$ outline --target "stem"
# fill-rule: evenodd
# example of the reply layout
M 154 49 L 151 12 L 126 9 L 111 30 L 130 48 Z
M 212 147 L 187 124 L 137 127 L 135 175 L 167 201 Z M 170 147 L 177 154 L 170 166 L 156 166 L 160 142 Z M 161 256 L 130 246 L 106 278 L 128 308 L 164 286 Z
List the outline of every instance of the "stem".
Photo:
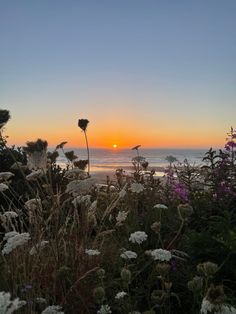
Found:
M 86 131 L 84 131 L 86 143 L 87 149 L 88 163 L 88 175 L 90 175 L 90 156 L 88 142 Z

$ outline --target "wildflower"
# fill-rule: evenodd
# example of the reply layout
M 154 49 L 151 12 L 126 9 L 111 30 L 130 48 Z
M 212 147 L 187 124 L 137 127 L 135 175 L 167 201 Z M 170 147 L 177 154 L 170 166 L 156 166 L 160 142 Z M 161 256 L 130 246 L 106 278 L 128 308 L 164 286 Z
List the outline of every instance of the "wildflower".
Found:
M 89 121 L 90 120 L 84 119 L 79 119 L 78 122 L 78 126 L 84 131 L 86 131 Z
M 14 174 L 10 172 L 1 172 L 0 175 L 0 181 L 6 181 L 10 179 L 10 178 L 14 176 Z
M 3 240 L 6 241 L 10 238 L 13 237 L 19 233 L 15 231 L 11 231 L 6 233 L 5 234 Z
M 36 209 L 40 209 L 42 208 L 42 204 L 40 199 L 34 198 L 35 199 L 31 199 L 26 202 L 25 205 L 26 208 L 31 211 L 35 211 Z
M 129 284 L 131 279 L 131 271 L 128 269 L 124 268 L 122 269 L 120 274 L 123 281 L 127 284 Z
M 161 222 L 157 221 L 155 222 L 151 225 L 151 229 L 157 234 L 159 234 L 161 229 Z
M 138 145 L 134 147 L 130 150 L 138 150 L 141 146 L 142 145 Z
M 101 304 L 102 303 L 105 296 L 105 291 L 103 287 L 99 286 L 100 287 L 96 287 L 93 292 L 94 298 L 95 298 L 97 302 Z
M 3 192 L 8 189 L 8 186 L 6 184 L 2 183 L 0 183 L 0 192 Z
M 146 240 L 147 240 L 147 236 L 148 237 L 146 233 L 142 231 L 137 231 L 133 233 L 130 236 L 129 241 L 133 243 L 137 243 L 140 244 Z
M 51 305 L 53 306 L 49 306 L 45 309 L 44 310 L 41 314 L 63 314 L 65 313 L 61 311 L 62 307 L 57 305 Z
M 151 252 L 151 256 L 155 259 L 153 260 L 165 261 L 169 261 L 172 257 L 171 253 L 169 251 L 162 249 L 156 249 Z
M 198 292 L 202 290 L 203 286 L 203 278 L 198 276 L 194 276 L 194 277 L 191 281 L 190 280 L 187 284 L 189 290 L 193 292 Z
M 65 155 L 67 159 L 71 162 L 73 162 L 76 158 L 77 160 L 78 156 L 76 156 L 73 150 L 71 151 L 69 151 L 65 152 Z
M 183 219 L 187 219 L 193 212 L 193 209 L 191 205 L 187 204 L 182 204 L 178 205 L 178 213 L 181 220 Z
M 86 178 L 88 179 L 80 180 L 76 180 L 72 181 L 68 184 L 66 189 L 66 193 L 69 193 L 73 195 L 73 196 L 77 196 L 83 193 L 88 192 L 91 188 L 91 187 L 95 185 L 96 181 L 96 179 L 94 178 Z
M 168 209 L 168 207 L 166 205 L 162 204 L 156 204 L 156 206 L 155 204 L 153 208 L 160 209 Z
M 8 122 L 10 118 L 10 114 L 8 110 L 6 110 L 0 109 L 0 129 Z
M 215 275 L 215 274 L 218 270 L 218 265 L 214 263 L 210 262 L 203 262 L 205 263 L 201 263 L 197 265 L 197 269 L 199 273 L 204 275 L 206 276 L 210 276 L 210 277 Z
M 118 225 L 119 225 L 126 220 L 129 212 L 123 211 L 119 211 L 117 216 L 116 219 Z
M 83 204 L 87 207 L 91 205 L 91 195 L 80 195 L 76 197 L 72 202 L 72 204 L 73 204 L 75 208 L 79 205 Z
M 35 302 L 41 304 L 45 304 L 46 303 L 46 299 L 41 297 L 37 297 L 36 299 L 35 297 Z
M 46 152 L 48 144 L 47 141 L 44 141 L 40 139 L 36 140 L 38 141 L 32 142 L 27 142 L 27 146 L 25 147 L 24 148 L 25 153 L 26 152 L 28 159 L 27 165 L 30 170 L 36 169 L 44 169 L 46 172 L 47 164 L 47 152 Z
M 11 219 L 17 218 L 18 216 L 18 214 L 16 212 L 12 211 L 7 211 L 3 213 L 2 216 L 10 220 Z
M 17 247 L 20 246 L 24 245 L 26 243 L 30 240 L 30 236 L 29 233 L 16 233 L 15 235 L 11 235 L 10 238 L 8 234 L 7 239 L 7 241 L 3 248 L 2 253 L 3 255 L 8 254 Z
M 26 302 L 22 300 L 19 300 L 19 298 L 17 298 L 13 300 L 11 300 L 11 294 L 8 292 L 1 291 L 0 294 L 0 313 L 3 314 L 10 314 L 17 310 L 21 307 L 26 304 Z
M 117 300 L 122 299 L 128 294 L 126 292 L 122 291 L 120 292 L 118 292 L 115 297 L 115 299 L 119 299 Z
M 112 312 L 109 305 L 102 305 L 100 309 L 100 310 L 97 311 L 97 314 L 108 314 L 112 313 Z
M 72 169 L 71 169 L 65 172 L 64 176 L 69 180 L 81 179 L 85 179 L 87 177 L 87 173 L 85 171 L 78 168 L 74 168 Z
M 133 259 L 137 258 L 137 254 L 135 252 L 131 251 L 127 251 L 123 252 L 120 256 L 121 258 L 129 260 L 127 259 Z
M 202 302 L 201 307 L 200 313 L 203 314 L 209 314 L 214 312 L 214 314 L 236 314 L 236 309 L 233 307 L 229 305 L 221 304 L 223 305 L 217 305 L 213 304 L 205 298 L 204 298 Z
M 100 252 L 96 249 L 87 249 L 86 248 L 85 253 L 90 256 L 95 256 L 100 254 Z
M 33 170 L 30 174 L 26 176 L 26 180 L 31 181 L 37 180 L 39 178 L 43 176 L 43 172 L 42 169 L 39 169 L 35 171 Z
M 63 149 L 64 145 L 68 144 L 67 143 L 65 140 L 64 142 L 62 142 L 56 146 L 56 150 L 61 149 Z
M 36 254 L 39 250 L 44 248 L 49 242 L 50 241 L 46 241 L 44 240 L 42 241 L 34 246 L 33 246 L 29 252 L 30 255 L 32 255 Z
M 132 183 L 130 187 L 130 190 L 134 193 L 139 193 L 143 191 L 144 190 L 144 186 L 142 184 L 138 183 Z

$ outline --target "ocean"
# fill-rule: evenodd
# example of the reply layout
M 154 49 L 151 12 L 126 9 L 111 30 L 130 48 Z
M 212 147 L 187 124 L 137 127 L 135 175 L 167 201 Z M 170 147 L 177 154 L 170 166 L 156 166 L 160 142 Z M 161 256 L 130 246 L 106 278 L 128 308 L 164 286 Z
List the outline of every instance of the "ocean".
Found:
M 138 155 L 137 154 L 136 151 L 129 149 L 119 149 L 90 149 L 91 172 L 108 171 L 113 171 L 119 168 L 127 169 L 132 167 L 132 158 Z M 179 162 L 183 162 L 186 158 L 191 164 L 199 165 L 202 163 L 202 159 L 207 150 L 205 149 L 144 149 L 140 148 L 139 152 L 140 156 L 145 157 L 149 164 L 149 168 L 156 167 L 162 168 L 167 166 L 168 162 L 166 161 L 166 157 L 170 155 L 174 156 Z M 75 148 L 77 149 L 70 148 L 72 149 L 65 149 L 65 151 L 73 150 L 79 159 L 87 159 L 87 153 L 86 149 L 82 148 L 81 149 Z M 64 168 L 66 164 L 66 159 L 61 150 L 59 151 L 60 155 L 57 161 Z

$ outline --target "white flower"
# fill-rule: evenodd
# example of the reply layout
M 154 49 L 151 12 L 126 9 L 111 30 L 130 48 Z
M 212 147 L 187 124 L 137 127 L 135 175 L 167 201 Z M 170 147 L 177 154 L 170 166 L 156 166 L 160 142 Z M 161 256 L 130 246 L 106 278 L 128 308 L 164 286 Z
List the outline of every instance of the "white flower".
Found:
M 151 256 L 155 259 L 153 260 L 168 261 L 170 260 L 172 256 L 170 252 L 166 250 L 162 249 L 156 249 L 151 252 Z
M 112 312 L 109 305 L 102 305 L 99 311 L 97 311 L 97 314 L 108 314 L 112 313 Z
M 146 240 L 147 240 L 147 236 L 148 237 L 146 233 L 142 231 L 137 231 L 133 233 L 130 236 L 129 241 L 133 243 L 137 243 L 140 244 Z
M 128 251 L 123 252 L 120 256 L 121 258 L 126 259 L 133 259 L 137 258 L 137 254 L 135 252 L 131 251 L 128 250 Z
M 86 248 L 85 253 L 90 256 L 95 256 L 100 254 L 100 252 L 96 249 L 87 249 Z
M 3 192 L 8 189 L 8 186 L 6 184 L 2 183 L 0 183 L 0 192 Z
M 213 304 L 205 298 L 204 298 L 202 302 L 200 313 L 203 314 L 209 314 L 213 312 L 214 310 L 214 314 L 236 314 L 236 310 L 234 307 L 226 305 L 217 305 Z
M 5 233 L 3 240 L 6 241 L 10 238 L 15 236 L 16 235 L 20 234 L 19 233 L 15 231 L 12 231 Z
M 35 199 L 31 199 L 26 202 L 25 205 L 26 208 L 31 211 L 35 211 L 37 209 L 41 210 L 42 208 L 42 204 L 40 199 L 34 198 Z
M 10 179 L 10 178 L 14 176 L 14 174 L 10 172 L 0 172 L 0 181 L 6 181 Z
M 44 150 L 27 153 L 28 160 L 27 165 L 29 169 L 29 170 L 38 169 L 44 169 L 46 172 L 47 166 L 47 156 L 46 149 L 44 149 Z
M 42 169 L 39 169 L 35 171 L 34 170 L 28 175 L 26 176 L 26 180 L 31 181 L 37 180 L 38 178 L 42 177 L 44 173 Z
M 7 237 L 7 241 L 3 248 L 2 253 L 3 255 L 8 254 L 17 247 L 20 246 L 24 245 L 26 243 L 30 240 L 30 236 L 29 233 L 16 233 L 15 235 L 11 234 L 9 238 L 9 233 L 5 235 L 6 237 L 6 238 L 4 237 L 5 240 Z
M 139 193 L 143 191 L 144 190 L 144 186 L 142 184 L 138 183 L 132 183 L 130 187 L 130 190 L 134 193 Z
M 29 252 L 30 255 L 33 255 L 40 251 L 40 249 L 42 249 L 50 242 L 48 241 L 42 240 L 44 241 L 42 241 L 34 246 L 33 246 Z
M 51 306 L 49 306 L 45 309 L 44 310 L 41 314 L 63 314 L 65 313 L 61 311 L 62 307 L 61 306 L 53 305 Z
M 129 212 L 127 211 L 119 211 L 117 216 L 116 218 L 117 224 L 120 224 L 126 220 Z
M 19 298 L 17 298 L 13 300 L 11 300 L 11 295 L 9 292 L 5 292 L 1 291 L 0 294 L 0 313 L 3 314 L 10 314 L 12 313 L 27 303 L 24 301 L 19 300 Z
M 72 204 L 73 204 L 76 209 L 78 207 L 76 206 L 83 204 L 87 207 L 91 205 L 91 195 L 80 195 L 76 197 L 72 202 Z
M 45 304 L 46 303 L 46 299 L 41 297 L 37 297 L 36 299 L 35 297 L 35 302 L 41 304 Z
M 89 191 L 94 184 L 96 183 L 96 179 L 94 178 L 86 178 L 88 179 L 80 180 L 76 180 L 69 182 L 66 189 L 66 193 L 69 193 L 73 195 L 73 196 L 77 196 L 86 192 L 90 192 Z
M 9 219 L 18 217 L 18 214 L 16 212 L 12 211 L 7 211 L 2 214 L 2 215 Z
M 154 205 L 154 208 L 159 209 L 168 209 L 168 207 L 166 205 L 162 204 L 158 204 Z
M 123 299 L 125 295 L 126 297 L 127 293 L 123 291 L 119 292 L 118 292 L 115 297 L 115 299 Z

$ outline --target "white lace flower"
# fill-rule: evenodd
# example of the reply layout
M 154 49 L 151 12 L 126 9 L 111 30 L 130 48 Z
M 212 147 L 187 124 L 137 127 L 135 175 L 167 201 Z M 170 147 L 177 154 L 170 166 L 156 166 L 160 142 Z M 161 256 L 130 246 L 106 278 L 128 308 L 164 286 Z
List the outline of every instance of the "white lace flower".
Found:
M 76 180 L 69 182 L 66 189 L 66 193 L 69 193 L 73 195 L 74 197 L 90 191 L 91 187 L 95 185 L 96 181 L 96 179 L 94 178 L 86 178 L 88 179 L 80 180 Z
M 154 205 L 154 208 L 159 209 L 168 209 L 168 207 L 166 205 L 162 204 L 158 204 Z
M 31 181 L 32 181 L 36 180 L 44 175 L 44 173 L 42 169 L 39 169 L 35 171 L 33 170 L 30 174 L 26 176 L 26 180 Z
M 146 233 L 142 231 L 137 231 L 133 233 L 130 236 L 129 241 L 133 243 L 137 243 L 140 244 L 146 240 L 147 240 L 147 236 L 148 237 Z
M 36 297 L 38 298 L 35 298 L 35 302 L 41 304 L 45 304 L 47 302 L 45 298 L 40 297 Z
M 156 249 L 152 251 L 151 252 L 151 256 L 155 259 L 153 260 L 168 261 L 170 260 L 172 256 L 170 252 L 168 250 L 160 249 Z
M 1 291 L 0 294 L 0 313 L 3 314 L 10 314 L 14 312 L 24 305 L 27 303 L 24 301 L 19 300 L 19 298 L 17 298 L 13 300 L 11 300 L 11 294 L 8 292 Z
M 119 292 L 116 294 L 115 299 L 122 299 L 128 294 L 126 292 L 122 291 L 120 292 Z
M 37 209 L 41 210 L 42 208 L 42 204 L 40 199 L 34 198 L 35 199 L 31 199 L 26 202 L 25 205 L 26 208 L 31 211 L 35 211 Z
M 12 211 L 7 211 L 3 213 L 2 216 L 6 217 L 8 219 L 12 219 L 13 217 L 13 219 L 18 217 L 18 214 L 16 212 Z
M 3 248 L 2 253 L 3 255 L 8 254 L 17 247 L 25 244 L 30 240 L 30 236 L 29 233 L 17 233 L 14 235 L 11 234 L 10 238 L 9 236 L 9 232 L 7 236 L 6 234 L 7 240 L 7 241 Z M 5 237 L 4 238 L 5 240 Z
M 112 313 L 112 312 L 109 305 L 102 305 L 100 309 L 100 310 L 97 311 L 97 314 L 108 314 Z
M 116 220 L 118 224 L 120 224 L 126 220 L 129 212 L 127 211 L 119 211 L 117 217 L 116 215 Z
M 29 252 L 30 255 L 34 255 L 35 254 L 45 247 L 49 242 L 50 241 L 46 241 L 44 240 L 42 241 L 34 246 L 33 246 Z
M 85 253 L 90 256 L 95 256 L 100 254 L 100 252 L 96 249 L 87 249 L 86 248 Z
M 19 233 L 15 231 L 12 231 L 5 233 L 3 240 L 6 241 L 10 238 L 15 236 L 16 235 L 20 234 Z
M 44 310 L 41 314 L 63 314 L 65 313 L 61 311 L 62 307 L 57 305 L 51 305 L 53 306 L 49 306 L 45 309 Z
M 134 193 L 139 193 L 143 191 L 144 190 L 144 186 L 142 184 L 138 183 L 132 183 L 130 187 L 130 190 Z
M 124 252 L 119 256 L 122 258 L 127 260 L 129 259 L 133 259 L 137 258 L 137 254 L 135 252 L 131 251 L 130 252 L 129 250 Z
M 10 179 L 10 178 L 14 176 L 15 175 L 11 172 L 0 172 L 0 181 L 6 181 Z
M 0 192 L 3 192 L 8 189 L 8 186 L 6 184 L 2 183 L 0 183 Z
M 226 305 L 217 305 L 213 304 L 205 298 L 204 298 L 202 302 L 200 313 L 203 314 L 209 314 L 213 312 L 214 310 L 214 314 L 236 314 L 236 310 L 234 307 Z

